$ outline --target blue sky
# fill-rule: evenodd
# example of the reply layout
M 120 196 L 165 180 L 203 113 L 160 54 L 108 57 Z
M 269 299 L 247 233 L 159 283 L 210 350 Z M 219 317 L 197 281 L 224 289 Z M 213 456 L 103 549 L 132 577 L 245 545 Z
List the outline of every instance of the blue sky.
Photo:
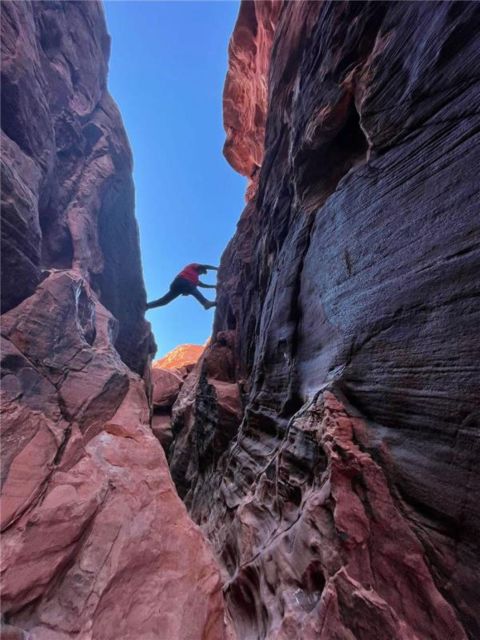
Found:
M 148 300 L 158 298 L 166 292 L 172 279 L 189 262 L 218 264 L 222 253 L 234 230 L 244 204 L 245 179 L 238 175 L 223 158 L 222 147 L 225 138 L 222 121 L 222 94 L 227 65 L 227 48 L 238 10 L 238 2 L 156 2 L 106 0 L 105 7 L 108 30 L 112 39 L 109 79 L 109 88 L 120 109 L 133 152 L 136 196 L 136 214 L 140 231 L 144 275 Z M 146 317 L 151 322 L 158 347 L 158 358 L 181 343 L 203 343 L 210 335 L 214 312 L 205 310 L 190 296 L 178 298 L 167 306 L 148 311 Z M 216 275 L 210 271 L 203 281 L 212 283 Z M 213 298 L 214 290 L 202 291 L 208 297 Z

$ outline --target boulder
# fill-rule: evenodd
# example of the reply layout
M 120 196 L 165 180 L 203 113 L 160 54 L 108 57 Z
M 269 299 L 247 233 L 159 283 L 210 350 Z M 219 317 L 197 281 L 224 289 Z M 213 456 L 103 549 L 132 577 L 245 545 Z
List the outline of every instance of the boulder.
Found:
M 170 414 L 154 414 L 152 417 L 152 431 L 155 436 L 159 441 L 166 453 L 168 451 L 169 447 L 173 439 L 173 435 L 171 425 L 171 418 Z
M 170 408 L 174 403 L 179 393 L 183 383 L 183 379 L 175 370 L 163 369 L 157 367 L 152 368 L 151 377 L 153 388 L 152 400 L 154 408 Z

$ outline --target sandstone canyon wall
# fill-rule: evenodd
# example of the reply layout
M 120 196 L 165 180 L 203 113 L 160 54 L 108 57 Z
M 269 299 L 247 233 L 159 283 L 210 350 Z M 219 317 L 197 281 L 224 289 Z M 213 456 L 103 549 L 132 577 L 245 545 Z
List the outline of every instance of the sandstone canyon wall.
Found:
M 226 596 L 239 638 L 247 640 L 415 640 L 476 639 L 480 637 L 479 494 L 479 238 L 480 89 L 479 4 L 457 2 L 243 2 L 230 46 L 230 64 L 225 91 L 226 157 L 250 181 L 246 207 L 222 260 L 214 340 L 184 385 L 172 412 L 174 439 L 169 455 L 173 479 L 191 514 L 208 535 L 227 573 Z M 236 401 L 226 420 L 221 384 Z
M 119 113 L 106 88 L 109 41 L 101 5 L 96 2 L 2 2 L 2 461 L 2 546 L 1 569 L 2 597 L 1 637 L 34 640 L 107 639 L 221 640 L 228 638 L 219 570 L 197 526 L 193 524 L 172 483 L 163 450 L 151 431 L 147 381 L 149 358 L 154 348 L 149 326 L 144 320 L 145 298 L 133 201 L 130 151 Z

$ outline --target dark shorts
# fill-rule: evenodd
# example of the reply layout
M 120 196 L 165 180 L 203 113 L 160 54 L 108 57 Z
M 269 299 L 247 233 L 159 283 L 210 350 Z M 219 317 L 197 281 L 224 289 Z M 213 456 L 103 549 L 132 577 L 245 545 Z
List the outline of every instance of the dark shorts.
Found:
M 196 286 L 189 281 L 181 277 L 176 277 L 170 286 L 170 291 L 175 294 L 188 295 L 192 293 L 192 292 L 196 290 Z

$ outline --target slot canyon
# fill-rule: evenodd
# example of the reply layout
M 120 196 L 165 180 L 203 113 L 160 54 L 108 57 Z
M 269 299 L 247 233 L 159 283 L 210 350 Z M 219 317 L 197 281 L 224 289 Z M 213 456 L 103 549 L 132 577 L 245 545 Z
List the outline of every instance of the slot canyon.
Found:
M 480 420 L 480 177 L 480 4 L 470 1 L 419 2 L 242 0 L 229 45 L 223 104 L 226 161 L 246 179 L 245 207 L 219 265 L 217 303 L 211 337 L 205 346 L 186 345 L 151 366 L 156 347 L 145 313 L 146 299 L 135 210 L 131 150 L 119 111 L 107 88 L 110 40 L 101 2 L 26 2 L 2 1 L 2 200 L 1 637 L 7 640 L 474 640 L 480 639 Z

